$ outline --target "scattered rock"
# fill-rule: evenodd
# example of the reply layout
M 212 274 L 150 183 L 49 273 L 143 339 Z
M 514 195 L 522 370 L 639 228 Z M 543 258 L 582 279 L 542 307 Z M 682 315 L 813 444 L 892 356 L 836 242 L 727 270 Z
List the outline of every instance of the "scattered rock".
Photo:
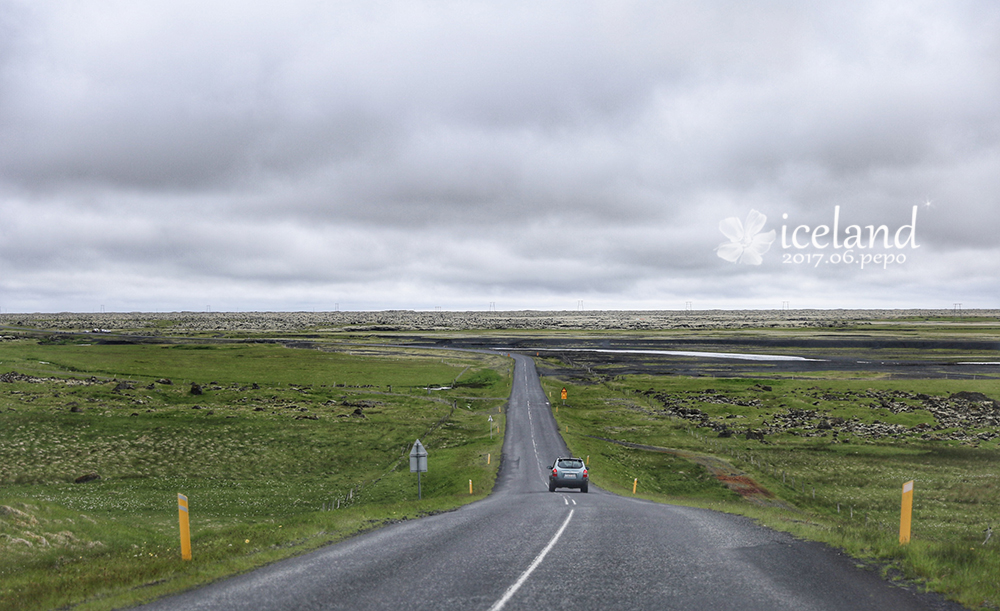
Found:
M 91 472 L 76 478 L 73 483 L 85 483 L 93 481 L 100 480 L 101 476 L 95 472 Z
M 15 371 L 10 371 L 10 372 L 0 375 L 0 382 L 5 383 L 12 383 L 22 381 L 32 382 L 35 379 L 30 376 L 25 375 L 19 373 Z
M 121 392 L 125 390 L 135 390 L 135 383 L 128 381 L 121 381 L 114 387 L 113 392 Z
M 171 380 L 167 378 L 161 378 L 157 380 L 156 379 L 156 383 L 163 385 L 173 385 L 172 380 Z
M 30 514 L 10 506 L 4 505 L 0 505 L 0 516 L 9 516 L 19 521 L 32 525 L 37 524 L 37 519 Z
M 961 400 L 970 402 L 985 403 L 990 403 L 997 407 L 997 402 L 984 394 L 978 392 L 960 391 L 951 395 L 948 399 L 953 401 L 956 400 Z
M 195 395 L 202 395 L 204 392 L 201 386 L 195 382 L 191 382 L 190 394 Z
M 1000 437 L 1000 403 L 981 393 L 962 391 L 948 397 L 932 396 L 899 390 L 831 391 L 814 387 L 808 389 L 810 398 L 826 401 L 850 402 L 858 407 L 867 407 L 873 410 L 886 410 L 893 414 L 907 413 L 919 409 L 928 411 L 936 421 L 933 425 L 923 423 L 910 427 L 899 424 L 891 424 L 874 418 L 870 424 L 856 417 L 848 420 L 830 415 L 818 400 L 809 402 L 820 409 L 796 409 L 780 403 L 787 411 L 773 414 L 757 432 L 739 427 L 731 430 L 727 424 L 713 420 L 700 410 L 689 405 L 694 402 L 736 405 L 754 407 L 761 406 L 760 401 L 728 396 L 709 390 L 686 393 L 662 393 L 651 390 L 643 393 L 663 403 L 663 408 L 649 413 L 683 418 L 700 427 L 710 427 L 722 437 L 730 437 L 736 434 L 749 436 L 758 432 L 763 435 L 786 433 L 806 437 L 832 436 L 836 440 L 840 432 L 867 439 L 898 438 L 909 435 L 931 440 L 949 440 L 976 443 Z M 724 419 L 740 419 L 743 415 L 729 414 Z

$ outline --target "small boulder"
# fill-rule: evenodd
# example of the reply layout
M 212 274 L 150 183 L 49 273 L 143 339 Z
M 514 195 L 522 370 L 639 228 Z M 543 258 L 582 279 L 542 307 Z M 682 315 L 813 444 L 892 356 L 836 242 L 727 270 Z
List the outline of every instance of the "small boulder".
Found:
M 202 395 L 204 392 L 201 386 L 195 382 L 191 382 L 190 394 L 195 395 Z
M 101 476 L 95 472 L 91 472 L 84 475 L 77 477 L 74 481 L 74 483 L 85 483 L 93 481 L 100 480 Z

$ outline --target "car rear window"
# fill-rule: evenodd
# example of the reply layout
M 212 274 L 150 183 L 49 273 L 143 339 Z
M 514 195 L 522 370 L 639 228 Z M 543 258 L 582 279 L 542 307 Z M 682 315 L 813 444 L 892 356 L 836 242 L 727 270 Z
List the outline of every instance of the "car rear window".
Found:
M 575 469 L 579 469 L 584 467 L 583 461 L 578 459 L 564 459 L 558 461 L 558 467 L 562 468 Z

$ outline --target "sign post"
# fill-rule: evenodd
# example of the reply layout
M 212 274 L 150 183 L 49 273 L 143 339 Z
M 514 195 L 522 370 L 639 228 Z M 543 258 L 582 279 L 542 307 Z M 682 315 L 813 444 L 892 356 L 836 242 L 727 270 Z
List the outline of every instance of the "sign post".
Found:
M 909 544 L 910 540 L 914 480 L 911 480 L 903 484 L 901 509 L 900 530 L 899 540 L 901 545 Z
M 421 478 L 420 474 L 427 471 L 427 452 L 421 443 L 418 438 L 414 444 L 409 455 L 410 463 L 410 472 L 417 472 L 418 482 L 418 500 L 422 499 Z

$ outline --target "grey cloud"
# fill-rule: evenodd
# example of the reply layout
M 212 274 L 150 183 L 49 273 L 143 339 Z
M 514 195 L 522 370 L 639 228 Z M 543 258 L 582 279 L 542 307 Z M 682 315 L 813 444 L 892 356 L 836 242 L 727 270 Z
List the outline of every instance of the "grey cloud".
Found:
M 326 303 L 340 294 L 364 304 L 467 304 L 483 294 L 524 304 L 575 303 L 576 295 L 619 305 L 697 301 L 754 306 L 798 294 L 829 307 L 840 295 L 861 306 L 883 297 L 920 307 L 958 289 L 978 296 L 998 254 L 1000 163 L 1000 9 L 989 1 L 913 5 L 862 2 L 830 5 L 689 2 L 445 4 L 297 2 L 275 7 L 225 3 L 9 3 L 0 9 L 0 286 L 31 304 L 95 301 L 101 293 L 134 305 L 144 303 L 133 287 L 158 282 L 155 303 L 182 303 L 168 287 L 240 302 Z M 899 225 L 919 203 L 921 247 L 907 267 L 877 276 L 839 267 L 812 271 L 783 264 L 776 244 L 759 268 L 733 265 L 717 257 L 719 220 L 757 209 L 768 215 L 768 229 L 780 229 L 784 212 L 793 223 L 827 224 L 836 205 L 851 222 Z M 961 266 L 959 252 L 987 267 Z

